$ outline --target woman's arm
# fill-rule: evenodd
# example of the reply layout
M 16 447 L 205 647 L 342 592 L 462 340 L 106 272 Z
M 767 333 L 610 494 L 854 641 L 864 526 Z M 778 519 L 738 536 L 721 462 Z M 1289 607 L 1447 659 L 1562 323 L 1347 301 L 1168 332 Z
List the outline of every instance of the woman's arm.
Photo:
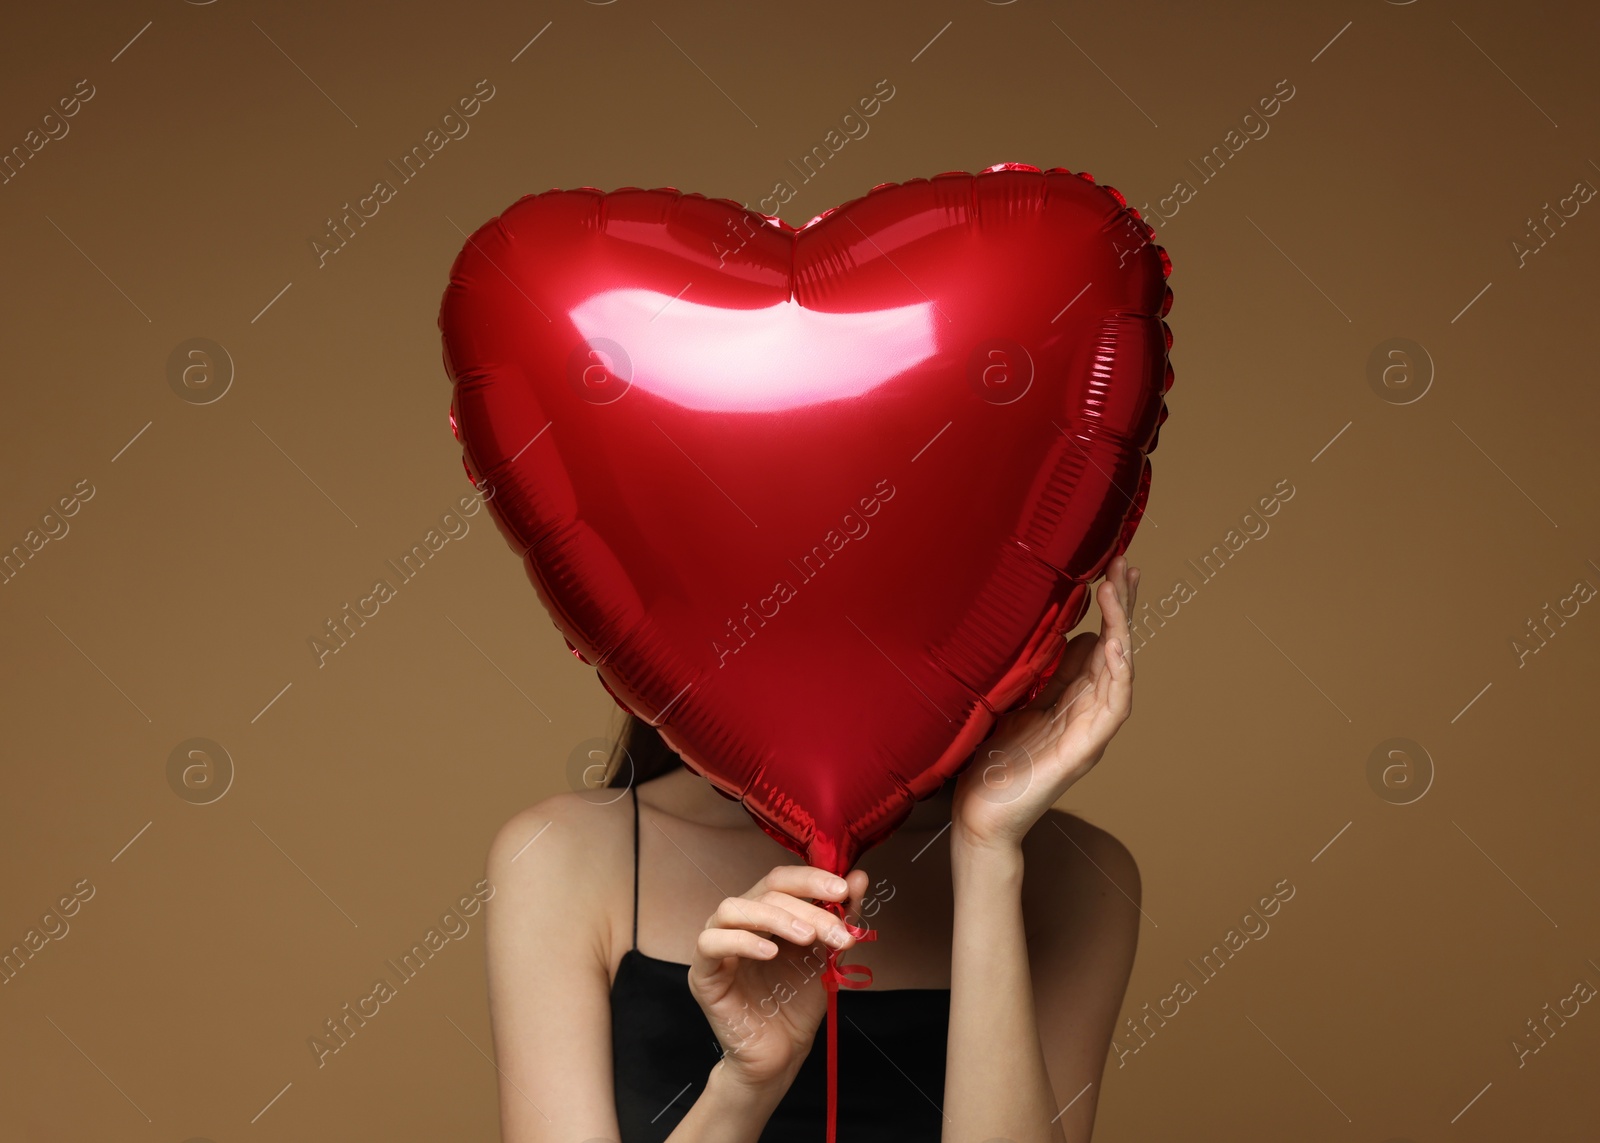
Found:
M 951 863 L 955 895 L 951 1012 L 945 1093 L 946 1139 L 1003 1138 L 1018 1143 L 1079 1143 L 1090 1140 L 1103 1070 L 1136 950 L 1140 886 L 1134 860 L 1114 837 L 1067 815 L 1050 812 L 1026 844 L 1030 866 L 1029 913 L 1045 919 L 1026 928 L 1023 901 L 1023 846 L 982 847 L 955 840 Z
M 557 795 L 518 814 L 502 827 L 490 847 L 486 874 L 495 891 L 486 908 L 486 949 L 490 1005 L 503 1143 L 559 1143 L 619 1137 L 611 1081 L 608 937 L 603 905 L 614 893 L 602 882 L 609 872 L 628 876 L 629 851 L 613 852 L 632 837 L 609 820 L 608 807 L 587 804 L 573 795 Z
M 752 1087 L 735 1078 L 719 1063 L 710 1074 L 706 1088 L 668 1138 L 667 1143 L 753 1143 L 758 1140 L 768 1120 L 782 1098 L 788 1085 L 769 1084 L 759 1087 Z
M 1065 829 L 1050 808 L 1066 789 L 1093 766 L 1132 709 L 1127 617 L 1137 584 L 1137 572 L 1118 556 L 1100 590 L 1102 635 L 1082 635 L 1070 643 L 1057 676 L 1041 700 L 1005 718 L 957 785 L 951 834 L 954 905 L 951 1007 L 945 1089 L 945 1140 L 1004 1138 L 1015 1143 L 1073 1143 L 1088 1139 L 1100 1074 L 1132 960 L 1138 920 L 1099 892 L 1086 891 L 1084 869 L 1095 863 L 1086 849 L 1082 861 L 1052 861 L 1033 872 L 1045 884 L 1029 890 L 1031 899 L 1045 902 L 1038 934 L 1028 932 L 1023 909 L 1024 851 L 1037 855 L 1045 850 L 1035 833 Z M 1042 1024 L 1051 1028 L 1049 1058 L 1040 1033 Z M 1059 1025 L 1070 1022 L 1074 1030 L 1064 1036 Z
M 489 987 L 504 1143 L 559 1143 L 618 1138 L 610 1041 L 610 926 L 603 906 L 629 872 L 631 837 L 617 812 L 573 795 L 558 795 L 516 816 L 501 829 L 489 850 L 488 877 L 495 889 L 486 914 Z M 847 884 L 819 869 L 789 865 L 776 867 L 744 896 L 727 898 L 700 932 L 688 983 L 725 1051 L 710 1072 L 705 1089 L 669 1137 L 672 1143 L 754 1143 L 789 1087 L 821 1020 L 824 998 L 820 981 L 812 981 L 774 1016 L 750 1018 L 751 1002 L 772 994 L 775 981 L 804 977 L 792 963 L 837 930 L 841 949 L 855 943 L 830 914 L 805 899 L 859 901 L 867 886 L 859 870 Z
M 1143 898 L 1138 870 L 1131 853 L 1112 835 L 1067 814 L 1051 812 L 1028 839 L 1027 855 L 1037 891 L 1028 892 L 1029 944 L 1041 1041 L 1058 1104 L 1070 1105 L 1059 1119 L 1069 1143 L 1090 1140 L 1108 1054 L 1135 958 Z
M 944 1104 L 946 1140 L 1006 1139 L 1016 1143 L 1064 1143 L 1038 1032 L 1022 908 L 1023 859 L 1020 845 L 983 846 L 952 839 L 954 910 L 951 994 Z

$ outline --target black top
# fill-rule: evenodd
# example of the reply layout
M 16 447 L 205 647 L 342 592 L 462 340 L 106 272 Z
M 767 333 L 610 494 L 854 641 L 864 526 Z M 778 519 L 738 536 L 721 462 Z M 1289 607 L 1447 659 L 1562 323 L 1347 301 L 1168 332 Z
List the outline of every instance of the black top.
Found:
M 940 1140 L 950 993 L 948 989 L 840 989 L 838 996 L 838 1143 L 936 1143 Z M 639 810 L 634 789 L 634 902 L 633 945 L 622 957 L 610 990 L 615 1098 L 622 1143 L 657 1143 L 667 1138 L 702 1092 L 711 1068 L 718 1062 L 722 1049 L 687 984 L 688 965 L 647 956 L 637 949 Z M 760 1138 L 762 1143 L 818 1143 L 825 1137 L 827 1024 L 824 1018 L 810 1052 Z

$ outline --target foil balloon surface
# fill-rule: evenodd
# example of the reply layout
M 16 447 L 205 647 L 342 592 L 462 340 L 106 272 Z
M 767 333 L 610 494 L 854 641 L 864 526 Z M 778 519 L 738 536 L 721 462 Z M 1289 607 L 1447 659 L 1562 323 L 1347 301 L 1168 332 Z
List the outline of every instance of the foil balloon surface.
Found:
M 768 833 L 810 863 L 841 874 L 970 759 L 999 716 L 1039 693 L 1088 606 L 1091 584 L 1130 543 L 1144 508 L 1170 371 L 1168 259 L 1137 212 L 1090 175 L 1008 164 L 882 186 L 797 228 L 730 202 L 664 189 L 558 190 L 522 198 L 470 236 L 454 263 L 439 315 L 454 427 L 467 469 L 558 628 L 621 705 L 654 725 L 694 771 L 743 805 Z

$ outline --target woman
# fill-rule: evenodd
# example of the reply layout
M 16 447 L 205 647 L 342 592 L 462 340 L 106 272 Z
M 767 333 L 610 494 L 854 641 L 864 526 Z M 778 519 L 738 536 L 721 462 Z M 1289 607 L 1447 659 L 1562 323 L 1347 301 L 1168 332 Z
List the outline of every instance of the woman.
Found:
M 1132 708 L 1128 617 L 1135 603 L 1139 572 L 1118 556 L 1098 590 L 1103 629 L 1071 639 L 1052 682 L 1034 703 L 1001 719 L 971 766 L 929 798 L 845 880 L 801 863 L 761 830 L 742 808 L 673 760 L 649 727 L 633 719 L 626 742 L 640 780 L 614 792 L 556 795 L 516 815 L 498 834 L 489 853 L 488 966 L 505 1143 L 821 1141 L 825 987 L 817 970 L 830 944 L 873 971 L 871 988 L 839 991 L 839 1140 L 877 1143 L 1000 1140 L 1012 1143 L 1089 1140 L 1103 1066 L 1135 954 L 1140 879 L 1131 855 L 1112 836 L 1050 807 L 1095 763 Z M 848 901 L 849 915 L 877 931 L 876 943 L 861 945 L 818 901 Z

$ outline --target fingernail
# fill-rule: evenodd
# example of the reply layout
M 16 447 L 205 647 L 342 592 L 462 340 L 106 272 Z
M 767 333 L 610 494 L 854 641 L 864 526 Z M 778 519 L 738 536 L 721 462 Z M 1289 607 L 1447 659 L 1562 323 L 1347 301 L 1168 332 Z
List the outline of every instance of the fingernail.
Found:
M 836 877 L 829 882 L 830 890 L 837 893 L 842 893 L 848 890 L 848 883 L 843 879 Z
M 794 935 L 802 939 L 807 939 L 812 933 L 812 928 L 800 920 L 794 920 L 791 925 L 791 929 Z
M 844 946 L 848 939 L 848 933 L 842 928 L 837 927 L 830 930 L 825 938 L 827 943 L 837 948 Z

